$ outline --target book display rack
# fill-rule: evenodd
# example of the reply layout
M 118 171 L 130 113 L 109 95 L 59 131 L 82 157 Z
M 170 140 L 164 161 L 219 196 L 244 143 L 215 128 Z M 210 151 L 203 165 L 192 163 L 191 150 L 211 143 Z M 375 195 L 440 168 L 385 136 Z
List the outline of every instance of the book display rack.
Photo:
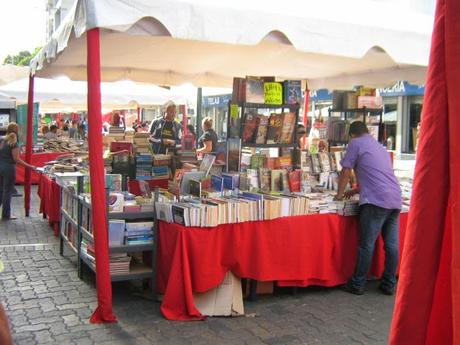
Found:
M 112 282 L 145 279 L 151 279 L 155 287 L 155 266 L 155 250 L 157 242 L 156 230 L 157 226 L 153 210 L 151 211 L 121 212 L 108 212 L 108 228 L 110 271 Z M 91 216 L 91 203 L 83 193 L 83 176 L 77 178 L 77 187 L 67 186 L 61 186 L 61 226 L 59 234 L 60 238 L 60 254 L 64 255 L 64 246 L 70 248 L 77 260 L 77 267 L 78 275 L 81 279 L 83 267 L 88 267 L 92 272 L 96 272 L 96 263 L 94 249 L 94 240 Z M 143 253 L 151 253 L 150 262 L 146 263 L 143 259 Z

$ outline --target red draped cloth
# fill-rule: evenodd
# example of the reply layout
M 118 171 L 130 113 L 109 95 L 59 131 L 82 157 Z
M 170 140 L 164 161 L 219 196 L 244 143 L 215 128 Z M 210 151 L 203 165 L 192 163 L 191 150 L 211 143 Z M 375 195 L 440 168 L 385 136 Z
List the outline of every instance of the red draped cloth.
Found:
M 38 167 L 43 167 L 46 162 L 53 161 L 64 153 L 32 153 L 31 164 Z M 16 184 L 24 184 L 25 178 L 25 169 L 22 165 L 16 164 Z M 31 184 L 39 184 L 40 178 L 40 174 L 31 170 Z M 25 154 L 20 154 L 20 158 L 25 161 Z
M 306 216 L 280 218 L 274 220 L 221 225 L 216 228 L 195 228 L 160 222 L 159 232 L 158 273 L 158 290 L 165 293 L 161 308 L 163 315 L 170 320 L 199 320 L 203 318 L 193 303 L 193 292 L 204 292 L 219 285 L 228 271 L 232 271 L 236 276 L 254 279 L 260 281 L 278 281 L 281 286 L 306 286 L 310 285 L 333 286 L 343 284 L 352 276 L 356 259 L 358 243 L 358 224 L 357 217 L 346 217 L 335 215 L 310 215 Z M 372 276 L 380 276 L 383 271 L 383 261 L 384 257 L 382 244 L 380 239 L 376 247 L 376 254 L 371 272 Z M 403 242 L 407 216 L 402 213 L 400 227 L 401 247 Z
M 38 188 L 38 195 L 40 198 L 40 213 L 42 213 L 48 217 L 49 224 L 53 227 L 54 235 L 58 236 L 60 220 L 60 199 L 61 189 L 56 182 L 45 175 L 40 175 L 39 183 Z
M 459 235 L 460 223 L 460 141 L 460 0 L 438 0 L 437 5 L 428 71 L 419 145 L 417 156 L 411 209 L 403 257 L 389 344 L 396 345 L 460 344 L 460 310 L 459 306 L 460 290 L 460 239 Z

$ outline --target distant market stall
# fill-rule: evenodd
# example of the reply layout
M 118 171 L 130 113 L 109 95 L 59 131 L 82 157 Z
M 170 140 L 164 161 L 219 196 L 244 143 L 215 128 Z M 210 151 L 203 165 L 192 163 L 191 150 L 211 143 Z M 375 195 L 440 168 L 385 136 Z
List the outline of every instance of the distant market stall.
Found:
M 88 80 L 89 144 L 91 187 L 91 199 L 100 201 L 92 206 L 98 297 L 98 307 L 92 318 L 92 322 L 111 322 L 116 320 L 112 310 L 110 273 L 107 240 L 107 220 L 101 134 L 101 99 L 100 80 L 111 81 L 123 79 L 169 85 L 191 82 L 197 86 L 231 86 L 234 76 L 257 75 L 261 76 L 272 75 L 280 79 L 300 79 L 307 82 L 310 88 L 350 88 L 356 85 L 386 86 L 402 79 L 417 83 L 423 82 L 428 58 L 431 18 L 420 14 L 396 12 L 390 4 L 361 1 L 359 6 L 354 7 L 339 1 L 290 1 L 279 3 L 260 1 L 249 2 L 240 0 L 225 3 L 200 1 L 116 1 L 78 0 L 52 39 L 39 53 L 31 65 L 29 104 L 33 101 L 33 76 L 54 77 L 64 74 L 73 80 Z

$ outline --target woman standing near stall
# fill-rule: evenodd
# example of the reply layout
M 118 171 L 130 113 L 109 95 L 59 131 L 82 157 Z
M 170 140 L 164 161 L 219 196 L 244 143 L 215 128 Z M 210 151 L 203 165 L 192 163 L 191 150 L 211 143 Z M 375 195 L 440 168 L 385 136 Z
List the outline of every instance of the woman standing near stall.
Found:
M 209 117 L 205 117 L 202 121 L 202 128 L 204 132 L 202 136 L 198 140 L 199 149 L 196 150 L 197 153 L 206 153 L 215 152 L 217 148 L 217 144 L 218 138 L 216 133 L 213 129 L 213 120 Z
M 35 167 L 25 162 L 19 158 L 19 153 L 18 138 L 19 128 L 16 123 L 12 122 L 7 126 L 7 133 L 5 137 L 0 138 L 0 206 L 2 206 L 2 220 L 8 220 L 16 218 L 11 216 L 11 199 L 14 187 L 16 176 L 16 163 L 22 165 L 26 168 L 35 169 Z

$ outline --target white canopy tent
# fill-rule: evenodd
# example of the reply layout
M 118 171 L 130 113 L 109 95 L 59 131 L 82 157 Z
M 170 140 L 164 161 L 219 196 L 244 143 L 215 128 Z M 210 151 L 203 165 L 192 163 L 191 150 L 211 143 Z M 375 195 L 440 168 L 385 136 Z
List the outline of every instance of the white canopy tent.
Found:
M 101 78 L 105 81 L 128 79 L 165 85 L 176 85 L 190 81 L 196 86 L 231 86 L 232 77 L 250 75 L 274 75 L 281 79 L 308 79 L 310 88 L 349 88 L 355 85 L 385 86 L 402 79 L 415 83 L 423 83 L 428 59 L 432 20 L 430 16 L 407 10 L 398 11 L 392 3 L 363 0 L 339 1 L 335 0 L 313 1 L 289 0 L 281 2 L 257 0 L 250 1 L 166 0 L 151 1 L 141 0 L 127 2 L 122 0 L 78 0 L 52 39 L 32 62 L 32 71 L 42 77 L 55 77 L 63 74 L 75 80 L 86 80 L 86 31 L 96 27 L 101 28 Z
M 15 81 L 19 79 L 27 78 L 29 76 L 30 70 L 27 66 L 19 66 L 8 64 L 4 65 L 0 65 L 0 85 L 5 85 Z
M 110 110 L 123 108 L 124 109 L 133 108 L 144 105 L 161 105 L 170 100 L 182 105 L 186 101 L 185 97 L 174 93 L 169 90 L 150 84 L 137 83 L 130 81 L 118 81 L 120 82 L 104 83 L 101 84 L 101 95 L 103 108 Z M 73 81 L 66 79 L 56 80 L 37 78 L 35 80 L 36 92 L 34 97 L 35 101 L 40 103 L 40 112 L 46 112 L 87 110 L 87 83 L 80 81 Z M 26 103 L 28 94 L 28 79 L 21 79 L 7 85 L 0 86 L 0 91 L 20 103 Z

